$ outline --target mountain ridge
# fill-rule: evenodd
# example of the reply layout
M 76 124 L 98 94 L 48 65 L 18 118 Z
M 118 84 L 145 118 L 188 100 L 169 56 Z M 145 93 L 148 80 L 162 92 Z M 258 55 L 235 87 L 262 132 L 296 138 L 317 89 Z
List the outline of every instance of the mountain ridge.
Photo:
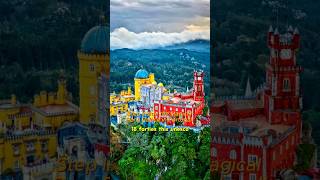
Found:
M 119 50 L 129 50 L 133 51 L 150 50 L 185 50 L 204 53 L 210 53 L 210 42 L 209 40 L 201 39 L 195 39 L 197 40 L 192 40 L 185 42 L 181 43 L 177 43 L 170 45 L 162 47 L 149 48 L 135 49 L 125 48 L 115 49 L 111 50 L 111 52 L 115 52 Z

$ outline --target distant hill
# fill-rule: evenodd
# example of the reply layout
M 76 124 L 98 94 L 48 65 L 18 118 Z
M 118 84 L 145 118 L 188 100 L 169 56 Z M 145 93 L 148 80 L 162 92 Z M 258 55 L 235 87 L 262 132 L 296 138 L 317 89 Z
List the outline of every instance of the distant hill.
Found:
M 178 45 L 177 48 L 173 48 L 162 49 L 164 48 L 158 49 L 144 49 L 140 50 L 126 49 L 127 48 L 123 49 L 112 50 L 111 53 L 111 63 L 120 59 L 123 60 L 128 60 L 148 63 L 149 62 L 162 63 L 179 62 L 186 63 L 191 62 L 196 62 L 203 63 L 209 66 L 210 65 L 209 52 L 190 50 L 186 48 L 178 48 Z M 202 47 L 197 47 L 197 45 L 189 45 L 190 47 L 193 46 L 193 49 L 202 49 Z
M 161 48 L 162 49 L 168 50 L 181 49 L 186 49 L 190 51 L 203 52 L 210 53 L 210 41 L 206 40 L 195 40 L 191 41 L 188 41 L 190 42 L 176 44 Z

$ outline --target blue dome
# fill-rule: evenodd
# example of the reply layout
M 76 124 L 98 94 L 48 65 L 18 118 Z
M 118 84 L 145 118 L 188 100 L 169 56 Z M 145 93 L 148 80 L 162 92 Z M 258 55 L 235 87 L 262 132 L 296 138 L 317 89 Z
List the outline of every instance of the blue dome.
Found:
M 109 34 L 109 30 L 108 26 L 104 25 L 100 25 L 92 28 L 86 33 L 81 43 L 81 48 L 80 50 L 85 53 L 91 53 L 104 54 L 108 52 L 109 50 L 110 45 Z
M 145 79 L 149 77 L 149 73 L 145 70 L 143 69 L 141 69 L 137 71 L 135 75 L 135 78 L 141 79 Z

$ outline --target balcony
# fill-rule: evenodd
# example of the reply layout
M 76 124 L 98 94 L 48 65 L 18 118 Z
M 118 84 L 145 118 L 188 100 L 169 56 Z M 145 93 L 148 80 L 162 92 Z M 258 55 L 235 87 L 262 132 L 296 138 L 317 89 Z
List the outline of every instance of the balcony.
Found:
M 22 167 L 23 173 L 26 174 L 31 174 L 34 176 L 32 177 L 39 176 L 48 174 L 52 174 L 52 173 L 54 170 L 54 163 L 52 162 L 48 162 L 44 163 L 42 162 L 40 163 L 34 163 L 31 165 L 27 165 Z

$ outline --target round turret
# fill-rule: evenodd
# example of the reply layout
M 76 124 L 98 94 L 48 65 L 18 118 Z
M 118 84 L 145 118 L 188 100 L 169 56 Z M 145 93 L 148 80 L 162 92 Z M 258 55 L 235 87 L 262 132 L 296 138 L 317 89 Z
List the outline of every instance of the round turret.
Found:
M 109 38 L 109 27 L 105 25 L 99 25 L 90 29 L 85 35 L 81 43 L 81 46 L 80 51 L 87 54 L 105 54 L 110 51 L 109 50 L 110 39 Z
M 145 69 L 141 69 L 137 71 L 135 75 L 135 78 L 140 79 L 145 79 L 149 77 L 149 75 L 148 71 L 144 70 Z

